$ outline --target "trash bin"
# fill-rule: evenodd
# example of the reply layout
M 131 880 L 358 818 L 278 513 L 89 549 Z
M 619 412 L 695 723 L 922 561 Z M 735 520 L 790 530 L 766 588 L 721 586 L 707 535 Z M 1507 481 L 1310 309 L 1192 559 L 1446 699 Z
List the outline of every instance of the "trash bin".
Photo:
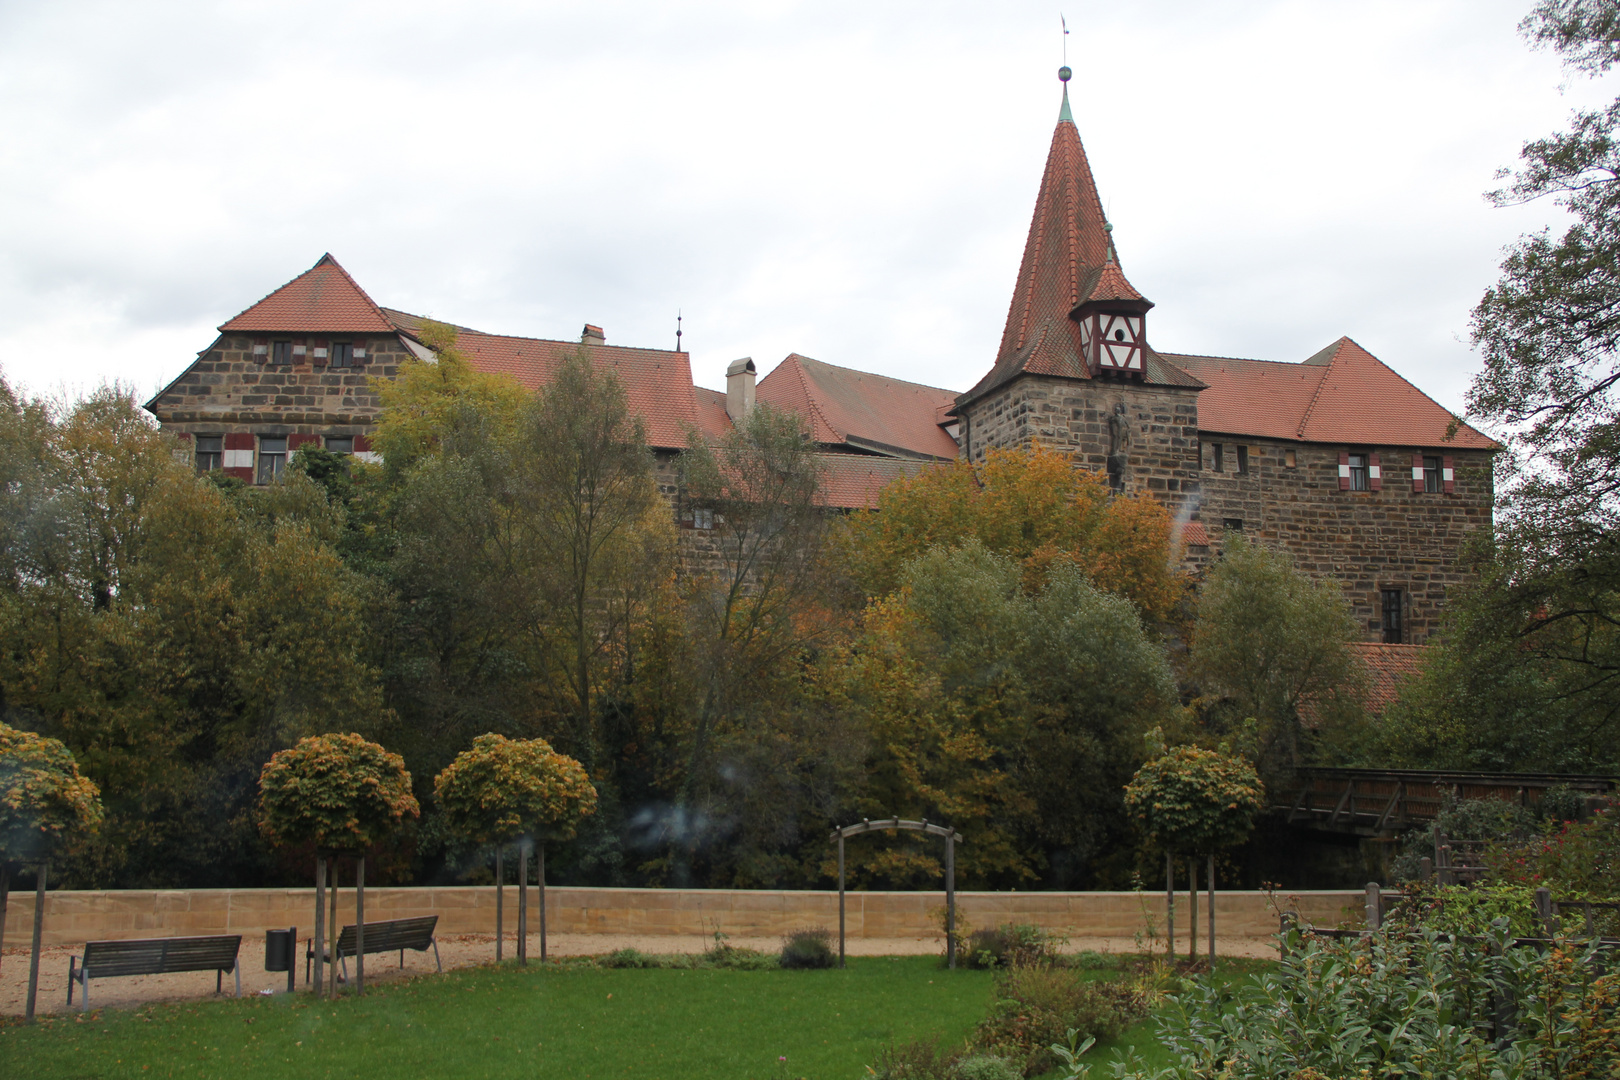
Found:
M 265 970 L 271 972 L 287 971 L 288 975 L 288 991 L 293 992 L 295 976 L 296 928 L 266 930 Z

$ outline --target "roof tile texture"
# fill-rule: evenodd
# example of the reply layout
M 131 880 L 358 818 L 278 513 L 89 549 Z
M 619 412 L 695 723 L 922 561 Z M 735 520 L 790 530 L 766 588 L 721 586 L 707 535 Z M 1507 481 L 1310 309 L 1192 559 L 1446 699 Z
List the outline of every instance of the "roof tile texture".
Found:
M 381 310 L 330 254 L 326 254 L 311 268 L 219 327 L 223 332 L 302 333 L 392 333 L 395 328 Z
M 817 443 L 853 445 L 871 444 L 875 448 L 948 459 L 957 456 L 957 442 L 938 425 L 957 396 L 955 392 L 828 364 L 793 353 L 757 384 L 756 400 L 807 417 Z

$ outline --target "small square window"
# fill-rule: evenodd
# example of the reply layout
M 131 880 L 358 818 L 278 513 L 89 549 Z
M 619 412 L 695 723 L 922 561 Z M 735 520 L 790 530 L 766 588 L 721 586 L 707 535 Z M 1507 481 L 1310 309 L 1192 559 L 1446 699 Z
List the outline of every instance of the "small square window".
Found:
M 1443 493 L 1443 483 L 1441 458 L 1437 456 L 1424 456 L 1423 461 L 1423 481 L 1425 493 Z
M 714 526 L 714 513 L 712 509 L 694 509 L 693 514 L 693 528 L 698 529 L 711 530 Z
M 1224 471 L 1224 449 L 1223 444 L 1213 444 L 1213 471 L 1218 472 Z
M 329 366 L 333 368 L 344 368 L 351 367 L 353 363 L 353 344 L 348 342 L 333 342 Z
M 1348 458 L 1349 464 L 1350 491 L 1366 491 L 1370 490 L 1369 456 L 1365 454 L 1349 454 Z
M 194 465 L 198 474 L 204 474 L 221 468 L 223 461 L 223 435 L 196 435 L 195 440 Z
M 1382 640 L 1386 643 L 1398 644 L 1403 642 L 1403 591 L 1398 589 L 1381 590 Z
M 1245 445 L 1236 445 L 1237 471 L 1237 475 L 1247 475 L 1249 471 L 1249 448 Z
M 290 365 L 292 361 L 292 343 L 288 341 L 275 341 L 272 346 L 271 362 L 276 365 Z
M 324 440 L 325 449 L 333 454 L 349 455 L 354 452 L 354 436 L 326 436 Z
M 283 474 L 287 458 L 288 439 L 284 436 L 259 436 L 257 483 L 268 484 L 273 482 Z
M 1223 521 L 1223 529 L 1227 531 L 1236 532 L 1242 532 L 1244 527 L 1244 522 L 1242 519 L 1226 518 Z

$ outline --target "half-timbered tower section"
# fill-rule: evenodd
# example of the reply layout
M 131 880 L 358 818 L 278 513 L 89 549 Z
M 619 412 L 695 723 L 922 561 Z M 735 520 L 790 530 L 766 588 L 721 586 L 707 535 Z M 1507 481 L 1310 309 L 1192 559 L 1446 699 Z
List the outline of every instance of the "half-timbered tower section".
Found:
M 1198 570 L 1216 557 L 1229 530 L 1289 550 L 1305 573 L 1340 582 L 1370 641 L 1420 643 L 1438 630 L 1447 591 L 1465 580 L 1461 552 L 1469 534 L 1491 525 L 1495 442 L 1470 428 L 1347 337 L 1298 364 L 1156 352 L 1148 333 L 1150 303 L 1126 280 L 1065 92 L 1060 115 L 1043 175 L 1001 345 L 992 369 L 954 404 L 964 454 L 977 462 L 992 448 L 1042 446 L 1070 454 L 1078 465 L 1104 473 L 1120 492 L 1146 492 L 1166 502 L 1179 525 L 1189 567 Z

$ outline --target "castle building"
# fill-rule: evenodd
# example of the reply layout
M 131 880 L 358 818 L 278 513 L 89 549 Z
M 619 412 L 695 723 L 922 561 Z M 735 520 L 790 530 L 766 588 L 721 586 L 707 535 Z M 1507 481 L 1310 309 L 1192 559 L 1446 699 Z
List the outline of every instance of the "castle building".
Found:
M 602 328 L 587 323 L 577 342 L 501 335 L 457 327 L 457 346 L 475 367 L 537 390 L 573 350 L 617 375 L 645 425 L 661 484 L 683 528 L 702 530 L 713 523 L 680 499 L 678 459 L 690 436 L 719 438 L 760 401 L 802 415 L 825 465 L 822 498 L 831 509 L 870 508 L 884 484 L 957 456 L 980 462 L 991 449 L 1045 446 L 1107 476 L 1116 491 L 1159 498 L 1172 513 L 1189 568 L 1207 566 L 1230 531 L 1287 550 L 1306 573 L 1340 582 L 1371 642 L 1422 643 L 1437 630 L 1447 591 L 1466 580 L 1461 554 L 1468 535 L 1491 525 L 1497 443 L 1466 425 L 1346 336 L 1298 363 L 1159 352 L 1149 341 L 1151 302 L 1126 279 L 1069 105 L 1066 86 L 998 354 L 987 374 L 963 394 L 790 354 L 762 380 L 748 357 L 731 363 L 724 392 L 694 386 L 687 352 L 608 345 Z M 377 304 L 329 254 L 314 266 L 220 326 L 218 337 L 145 407 L 188 447 L 199 471 L 217 469 L 250 483 L 272 483 L 298 447 L 309 444 L 366 458 L 380 406 L 374 387 L 410 358 L 432 360 L 420 317 Z

